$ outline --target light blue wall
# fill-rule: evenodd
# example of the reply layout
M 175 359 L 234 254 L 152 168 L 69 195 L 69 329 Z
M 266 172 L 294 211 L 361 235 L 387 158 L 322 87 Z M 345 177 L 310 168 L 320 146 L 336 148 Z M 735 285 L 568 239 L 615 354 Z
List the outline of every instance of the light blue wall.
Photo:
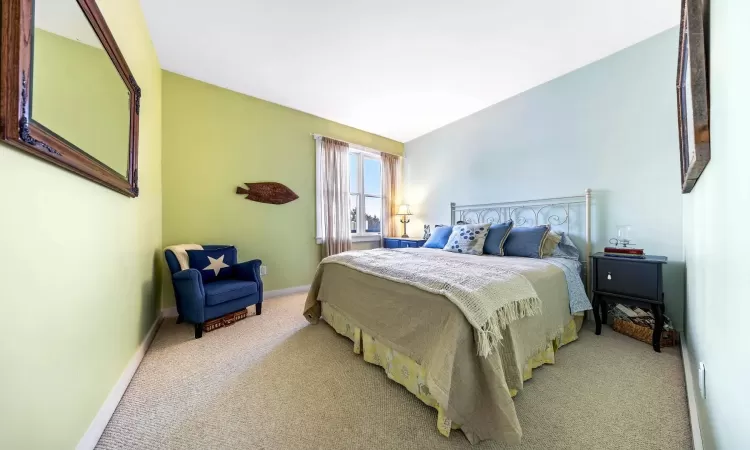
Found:
M 684 279 L 682 217 L 675 91 L 678 30 L 674 28 L 604 59 L 530 90 L 405 144 L 405 196 L 416 215 L 409 230 L 420 230 L 423 223 L 435 224 L 449 222 L 449 203 L 472 204 L 579 195 L 587 188 L 593 189 L 595 198 L 593 233 L 595 251 L 601 250 L 616 233 L 616 224 L 633 225 L 635 242 L 651 253 L 668 256 L 670 261 L 665 270 L 667 313 L 681 328 L 684 302 Z
M 746 0 L 711 0 L 711 57 L 710 61 L 711 93 L 711 160 L 691 194 L 684 196 L 684 222 L 687 277 L 686 331 L 693 378 L 697 381 L 697 365 L 702 361 L 706 366 L 706 399 L 697 396 L 697 407 L 704 447 L 708 449 L 750 449 L 750 390 L 747 383 L 750 370 L 750 332 L 747 324 L 750 319 L 750 264 L 744 242 L 750 220 L 750 138 L 748 134 L 750 119 L 750 86 L 747 80 L 750 73 L 750 28 L 750 3 Z

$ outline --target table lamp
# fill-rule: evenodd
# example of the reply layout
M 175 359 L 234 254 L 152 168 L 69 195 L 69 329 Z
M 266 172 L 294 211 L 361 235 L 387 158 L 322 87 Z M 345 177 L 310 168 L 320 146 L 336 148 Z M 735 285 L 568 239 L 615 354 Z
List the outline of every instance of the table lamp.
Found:
M 407 217 L 413 214 L 410 210 L 410 205 L 406 204 L 401 204 L 399 207 L 396 215 L 402 216 L 400 221 L 404 226 L 404 234 L 400 237 L 405 238 L 409 237 L 406 232 L 406 224 L 411 221 Z

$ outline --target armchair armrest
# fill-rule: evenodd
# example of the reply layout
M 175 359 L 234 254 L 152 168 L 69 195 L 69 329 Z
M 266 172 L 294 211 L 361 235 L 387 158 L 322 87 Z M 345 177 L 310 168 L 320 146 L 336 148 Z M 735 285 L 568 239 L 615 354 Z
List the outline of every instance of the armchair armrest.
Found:
M 257 283 L 261 301 L 262 301 L 263 291 L 263 286 L 262 279 L 260 275 L 260 268 L 262 261 L 257 259 L 240 263 L 233 265 L 233 270 L 235 278 L 247 281 L 252 281 Z
M 193 323 L 202 323 L 204 319 L 205 293 L 202 278 L 200 272 L 196 269 L 188 269 L 177 272 L 172 276 L 176 299 L 177 300 L 180 312 L 184 319 Z

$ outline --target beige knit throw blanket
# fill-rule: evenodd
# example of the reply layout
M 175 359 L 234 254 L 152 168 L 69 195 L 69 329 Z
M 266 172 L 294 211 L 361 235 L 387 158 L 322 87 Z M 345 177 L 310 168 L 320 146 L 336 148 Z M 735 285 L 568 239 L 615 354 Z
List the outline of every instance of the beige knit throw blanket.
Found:
M 339 264 L 361 272 L 396 282 L 410 285 L 427 292 L 444 296 L 458 307 L 475 330 L 475 338 L 479 355 L 485 357 L 497 350 L 502 338 L 501 331 L 514 321 L 528 316 L 541 314 L 541 302 L 535 290 L 524 276 L 492 264 L 494 256 L 474 256 L 458 254 L 435 249 L 414 248 L 410 249 L 377 249 L 361 251 L 352 251 L 330 256 L 322 260 L 321 264 Z

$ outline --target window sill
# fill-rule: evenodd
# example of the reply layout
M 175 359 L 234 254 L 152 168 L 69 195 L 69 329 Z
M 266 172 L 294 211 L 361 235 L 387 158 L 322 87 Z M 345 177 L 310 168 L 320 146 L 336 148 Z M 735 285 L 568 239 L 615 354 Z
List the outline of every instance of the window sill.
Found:
M 352 239 L 353 244 L 354 243 L 365 242 L 374 242 L 382 240 L 380 235 L 372 235 L 370 236 L 353 236 Z M 321 238 L 316 238 L 316 243 L 319 244 L 323 244 L 324 240 Z
M 367 242 L 380 241 L 382 236 L 378 235 L 372 235 L 370 236 L 353 236 L 351 241 L 355 243 L 360 242 Z

